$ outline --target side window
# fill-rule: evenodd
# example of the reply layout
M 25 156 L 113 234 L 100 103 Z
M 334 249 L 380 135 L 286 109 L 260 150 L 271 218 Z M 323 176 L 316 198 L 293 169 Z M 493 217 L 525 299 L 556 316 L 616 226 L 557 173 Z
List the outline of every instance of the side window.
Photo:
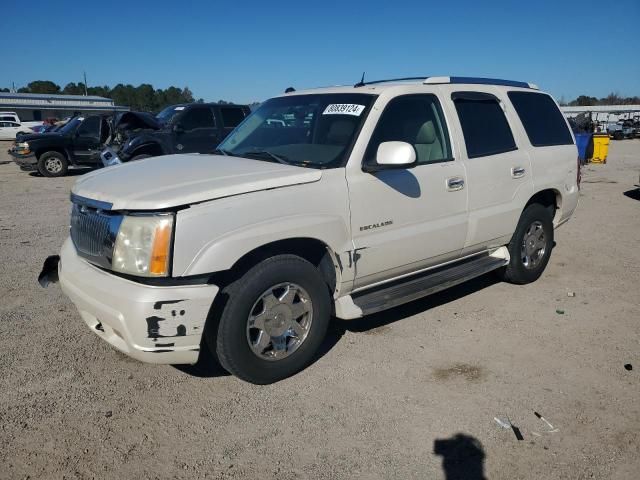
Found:
M 222 118 L 223 126 L 227 128 L 234 128 L 244 120 L 245 116 L 243 109 L 238 107 L 220 107 L 220 111 Z
M 440 105 L 436 97 L 428 94 L 398 96 L 388 103 L 375 129 L 365 155 L 365 162 L 374 164 L 378 148 L 381 143 L 391 141 L 402 141 L 413 145 L 416 151 L 417 164 L 435 163 L 452 159 L 448 133 Z
M 209 107 L 194 107 L 185 112 L 179 122 L 185 130 L 192 130 L 198 128 L 211 128 L 215 127 L 215 123 L 212 111 Z
M 97 138 L 99 137 L 101 118 L 96 116 L 86 118 L 83 122 L 78 128 L 77 135 L 83 137 L 93 137 Z
M 511 130 L 498 99 L 492 95 L 478 92 L 454 92 L 452 96 L 460 121 L 466 146 L 468 158 L 473 158 L 492 155 L 512 151 L 517 149 Z
M 508 92 L 508 96 L 521 120 L 531 144 L 536 147 L 559 145 L 569 145 L 574 143 L 563 115 L 559 110 L 552 98 L 545 94 L 529 92 L 514 91 Z

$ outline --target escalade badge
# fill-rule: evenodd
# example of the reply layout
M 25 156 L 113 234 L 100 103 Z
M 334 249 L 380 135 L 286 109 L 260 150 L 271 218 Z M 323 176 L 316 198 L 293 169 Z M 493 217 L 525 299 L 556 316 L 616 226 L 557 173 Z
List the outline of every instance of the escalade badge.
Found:
M 182 144 L 177 144 L 176 147 L 178 150 L 182 150 L 184 148 Z
M 384 221 L 377 223 L 369 225 L 362 226 L 360 227 L 360 231 L 365 231 L 382 227 L 388 226 L 394 223 L 393 222 L 392 220 L 386 220 L 388 221 Z

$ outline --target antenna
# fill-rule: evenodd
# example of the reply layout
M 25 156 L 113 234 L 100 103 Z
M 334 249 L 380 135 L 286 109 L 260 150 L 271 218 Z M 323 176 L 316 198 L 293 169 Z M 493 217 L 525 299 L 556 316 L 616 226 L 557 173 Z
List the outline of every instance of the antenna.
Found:
M 87 91 L 87 87 L 86 72 L 83 72 L 84 76 L 84 86 L 85 94 L 83 95 L 87 96 L 88 95 Z
M 362 77 L 360 81 L 354 85 L 354 88 L 358 88 L 363 86 L 365 85 L 364 80 L 365 76 L 365 72 L 363 72 Z

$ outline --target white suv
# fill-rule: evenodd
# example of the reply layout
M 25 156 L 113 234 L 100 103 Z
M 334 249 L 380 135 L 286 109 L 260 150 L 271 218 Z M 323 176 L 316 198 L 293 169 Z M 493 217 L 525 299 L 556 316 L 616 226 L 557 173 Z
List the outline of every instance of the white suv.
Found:
M 117 349 L 135 358 L 154 363 L 196 363 L 202 350 L 209 347 L 227 370 L 250 383 L 271 383 L 299 371 L 311 362 L 323 340 L 331 314 L 343 319 L 353 319 L 407 302 L 496 269 L 506 281 L 523 284 L 536 280 L 547 266 L 554 243 L 554 228 L 567 221 L 578 204 L 579 168 L 573 135 L 553 99 L 528 83 L 475 78 L 433 77 L 394 80 L 286 93 L 265 102 L 220 145 L 216 155 L 174 155 L 139 161 L 82 176 L 73 187 L 70 237 L 62 247 L 61 256 L 48 258 L 41 278 L 44 284 L 58 275 L 63 289 L 90 328 Z

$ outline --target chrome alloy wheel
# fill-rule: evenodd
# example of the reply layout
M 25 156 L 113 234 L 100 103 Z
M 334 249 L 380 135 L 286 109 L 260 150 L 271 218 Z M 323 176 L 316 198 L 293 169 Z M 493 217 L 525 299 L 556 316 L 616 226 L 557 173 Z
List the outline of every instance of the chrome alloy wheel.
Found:
M 313 320 L 313 307 L 309 294 L 301 287 L 292 283 L 283 283 L 274 286 L 263 292 L 253 306 L 248 317 L 246 332 L 247 340 L 253 353 L 262 359 L 271 361 L 280 360 L 289 356 L 301 346 L 307 337 Z
M 54 157 L 50 157 L 45 160 L 44 166 L 45 168 L 49 173 L 56 174 L 61 172 L 63 167 L 62 162 L 59 158 Z
M 540 221 L 534 221 L 528 228 L 524 234 L 521 249 L 521 257 L 524 267 L 528 269 L 535 269 L 544 257 L 547 248 L 545 235 L 543 226 Z

